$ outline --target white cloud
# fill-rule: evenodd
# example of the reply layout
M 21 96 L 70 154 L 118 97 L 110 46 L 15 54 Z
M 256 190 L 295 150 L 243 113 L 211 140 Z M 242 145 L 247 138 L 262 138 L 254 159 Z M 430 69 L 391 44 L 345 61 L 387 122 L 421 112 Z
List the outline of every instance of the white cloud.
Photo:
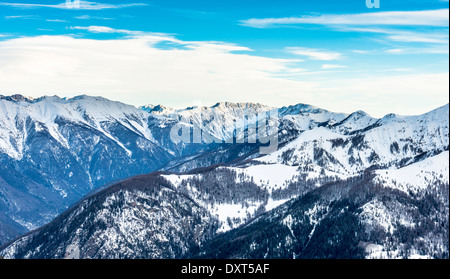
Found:
M 359 54 L 367 54 L 371 52 L 372 51 L 364 50 L 352 50 L 352 52 Z
M 94 33 L 118 33 L 134 35 L 140 34 L 142 32 L 126 30 L 122 29 L 116 29 L 104 26 L 89 26 L 85 27 L 77 26 L 72 27 L 72 26 L 68 28 L 74 30 L 85 30 Z
M 30 96 L 51 95 L 56 94 L 70 97 L 81 94 L 99 95 L 137 105 L 152 103 L 160 103 L 173 106 L 183 106 L 191 104 L 192 100 L 201 100 L 205 103 L 213 103 L 219 101 L 243 101 L 275 103 L 310 101 L 314 98 L 313 91 L 315 83 L 294 81 L 276 77 L 276 74 L 288 72 L 293 69 L 291 64 L 297 60 L 276 59 L 235 53 L 232 51 L 249 51 L 249 48 L 226 43 L 212 42 L 192 42 L 176 40 L 170 36 L 144 35 L 118 40 L 104 40 L 82 39 L 65 36 L 50 36 L 28 37 L 0 41 L 0 83 L 2 87 L 2 94 L 15 93 L 19 92 Z M 159 48 L 158 43 L 181 42 L 185 48 L 163 49 Z M 110 32 L 114 30 L 90 28 L 97 31 Z
M 162 42 L 169 42 L 188 49 L 213 48 L 218 49 L 229 52 L 234 51 L 252 51 L 251 49 L 233 44 L 221 42 L 207 41 L 190 41 L 186 42 L 181 40 L 176 39 L 175 37 L 170 34 L 162 33 L 147 32 L 127 30 L 123 29 L 117 29 L 104 26 L 89 26 L 85 27 L 81 26 L 72 26 L 68 29 L 77 30 L 83 30 L 94 33 L 115 33 L 129 35 L 128 38 L 145 38 L 149 44 L 154 44 Z M 294 59 L 289 61 L 296 62 L 300 62 L 301 60 Z
M 313 60 L 323 60 L 327 61 L 332 60 L 337 60 L 341 58 L 342 54 L 335 52 L 308 48 L 300 47 L 289 47 L 285 49 L 292 54 L 301 56 L 305 56 Z
M 205 104 L 213 104 L 219 101 L 242 102 L 258 102 L 274 106 L 280 106 L 298 103 L 310 103 L 326 109 L 350 113 L 362 109 L 374 116 L 380 116 L 393 112 L 401 114 L 418 114 L 442 105 L 448 102 L 448 73 L 434 74 L 409 74 L 401 73 L 363 78 L 333 79 L 319 78 L 320 82 L 311 82 L 311 76 L 299 76 L 306 71 L 296 68 L 297 60 L 275 59 L 253 55 L 247 47 L 227 43 L 182 41 L 170 35 L 143 34 L 145 35 L 127 36 L 127 39 L 105 40 L 84 39 L 65 36 L 43 36 L 0 40 L 0 74 L 1 94 L 5 95 L 19 93 L 34 97 L 56 94 L 62 96 L 71 97 L 82 94 L 96 95 L 138 106 L 149 103 L 157 103 L 177 107 L 185 107 L 191 105 L 194 100 L 200 100 Z M 161 49 L 159 43 L 175 43 L 182 44 L 183 48 Z M 91 28 L 92 31 L 112 32 L 116 29 Z M 289 73 L 307 81 L 288 79 Z M 247 50 L 246 54 L 233 52 Z
M 405 49 L 400 49 L 396 48 L 398 49 L 389 49 L 385 51 L 386 53 L 397 54 L 403 54 L 405 51 Z
M 26 19 L 24 20 L 33 19 L 40 19 L 40 17 L 35 15 L 15 15 L 13 16 L 4 16 L 4 18 L 8 20 L 15 19 Z
M 75 19 L 84 20 L 96 19 L 105 20 L 113 20 L 113 18 L 100 17 L 96 16 L 84 15 L 80 15 L 82 16 L 76 16 Z
M 401 54 L 405 55 L 418 54 L 439 54 L 448 55 L 449 53 L 448 44 L 447 46 L 427 47 L 415 48 L 411 47 L 397 48 L 388 49 L 384 51 L 385 53 L 392 54 Z
M 444 44 L 448 44 L 449 40 L 448 31 L 447 29 L 447 33 L 437 34 L 424 33 L 414 32 L 397 32 L 390 35 L 388 37 L 390 40 L 402 42 L 414 42 L 425 43 Z
M 353 32 L 371 33 L 375 33 L 387 35 L 386 38 L 392 41 L 408 43 L 414 42 L 415 43 L 423 43 L 444 44 L 448 44 L 449 40 L 448 29 L 443 27 L 442 30 L 426 31 L 409 31 L 393 29 L 388 29 L 368 27 L 341 27 L 337 29 L 340 31 Z
M 53 5 L 47 4 L 42 4 L 20 3 L 10 3 L 0 2 L 0 5 L 13 7 L 18 8 L 49 8 L 66 9 L 89 10 L 117 9 L 132 7 L 141 6 L 146 6 L 147 4 L 140 3 L 122 4 L 109 4 L 93 2 L 85 1 L 78 1 L 79 5 L 69 4 L 71 3 L 64 2 L 60 4 Z
M 287 26 L 291 25 L 310 24 L 323 25 L 340 32 L 360 32 L 365 38 L 369 32 L 379 36 L 372 35 L 371 39 L 380 43 L 390 45 L 391 49 L 383 50 L 380 53 L 397 54 L 448 54 L 449 42 L 448 26 L 449 26 L 449 9 L 440 9 L 438 10 L 379 12 L 333 15 L 328 14 L 313 16 L 307 16 L 283 18 L 274 18 L 252 19 L 241 21 L 242 25 L 258 28 L 270 28 Z M 338 55 L 334 58 L 331 56 L 318 56 L 310 56 L 311 59 L 322 60 L 332 60 L 339 59 Z M 353 50 L 354 53 L 361 54 L 367 54 L 381 51 L 376 50 L 369 51 L 365 50 Z M 314 50 L 310 51 L 300 49 L 296 54 L 303 55 L 307 55 L 309 51 L 314 55 L 317 51 Z M 415 28 L 406 30 L 405 26 Z
M 405 11 L 374 12 L 370 13 L 331 15 L 305 16 L 297 17 L 252 19 L 240 21 L 242 25 L 257 28 L 268 28 L 277 27 L 285 25 L 312 24 L 321 25 L 342 26 L 346 25 L 369 26 L 379 25 L 382 26 L 386 25 L 409 26 L 449 26 L 449 9 L 440 9 L 439 10 Z
M 47 22 L 52 22 L 63 23 L 67 23 L 68 21 L 67 20 L 55 19 L 46 19 Z
M 321 69 L 334 69 L 343 68 L 347 68 L 347 66 L 340 65 L 330 64 L 325 64 L 323 65 L 322 65 Z

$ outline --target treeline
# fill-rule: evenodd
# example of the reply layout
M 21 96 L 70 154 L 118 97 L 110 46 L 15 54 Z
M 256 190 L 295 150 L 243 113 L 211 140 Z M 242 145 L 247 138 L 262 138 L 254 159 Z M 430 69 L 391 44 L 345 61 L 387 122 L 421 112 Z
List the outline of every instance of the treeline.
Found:
M 193 256 L 203 258 L 244 258 L 253 259 L 276 258 L 338 259 L 349 259 L 370 257 L 409 258 L 418 255 L 444 259 L 449 257 L 449 226 L 448 183 L 436 182 L 423 191 L 413 195 L 372 182 L 374 174 L 366 173 L 347 180 L 327 183 L 317 188 L 271 212 L 265 213 L 249 224 L 221 235 L 204 245 L 201 252 Z M 364 249 L 369 243 L 382 247 L 378 254 L 370 255 Z M 375 203 L 387 218 L 383 217 L 376 212 L 371 212 L 364 206 Z M 382 218 L 372 223 L 361 217 L 365 215 Z M 393 230 L 386 229 L 382 223 L 387 223 Z
M 236 171 L 224 168 L 218 168 L 214 170 L 204 173 L 200 176 L 196 176 L 183 180 L 177 189 L 181 192 L 191 196 L 194 195 L 198 196 L 202 200 L 211 204 L 215 204 L 253 202 L 267 202 L 270 193 L 265 189 L 260 187 L 251 179 L 245 179 L 241 174 L 237 175 Z M 196 189 L 196 191 L 192 192 L 192 188 Z

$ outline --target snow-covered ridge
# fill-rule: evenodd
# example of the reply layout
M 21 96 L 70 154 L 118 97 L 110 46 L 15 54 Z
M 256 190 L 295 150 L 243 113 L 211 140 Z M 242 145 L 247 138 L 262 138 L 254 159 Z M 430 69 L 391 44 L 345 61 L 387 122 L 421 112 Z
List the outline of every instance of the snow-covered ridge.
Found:
M 265 109 L 269 110 L 273 108 L 260 104 L 254 103 L 241 103 L 223 102 L 219 102 L 214 105 L 210 107 L 204 106 L 194 106 L 181 109 L 176 109 L 168 107 L 161 105 L 153 105 L 151 104 L 139 107 L 139 109 L 146 111 L 153 114 L 162 115 L 193 113 L 216 110 L 223 110 L 227 111 L 232 110 L 237 111 L 235 110 L 256 109 Z
M 381 170 L 377 170 L 375 179 L 373 180 L 385 187 L 395 188 L 407 193 L 411 191 L 413 192 L 417 192 L 437 183 L 449 184 L 449 151 L 445 151 L 437 155 L 399 169 Z
M 249 123 L 256 123 L 259 114 L 275 109 L 274 108 L 259 104 L 222 102 L 210 107 L 194 107 L 176 110 L 171 108 L 150 105 L 137 108 L 133 106 L 99 97 L 94 97 L 83 95 L 68 99 L 55 96 L 46 96 L 34 99 L 18 95 L 0 97 L 0 152 L 5 153 L 10 157 L 19 160 L 24 156 L 25 143 L 29 134 L 28 121 L 33 121 L 35 132 L 46 131 L 59 143 L 68 148 L 68 140 L 62 132 L 57 123 L 61 119 L 79 125 L 90 127 L 114 141 L 131 155 L 131 151 L 127 149 L 126 142 L 121 142 L 114 133 L 109 130 L 109 126 L 118 124 L 136 133 L 164 149 L 169 153 L 173 155 L 179 154 L 180 150 L 173 150 L 173 146 L 166 146 L 170 140 L 169 135 L 170 128 L 177 123 L 184 123 L 191 127 L 199 128 L 215 138 L 225 141 L 233 137 L 238 129 L 242 130 L 246 128 Z M 302 121 L 309 125 L 311 121 L 321 122 L 331 118 L 320 113 L 322 110 L 314 108 L 310 115 L 301 115 Z M 154 133 L 163 133 L 166 134 L 155 137 Z M 160 128 L 169 128 L 163 132 Z M 300 112 L 290 111 L 291 114 Z
M 258 161 L 271 164 L 280 163 L 291 165 L 303 165 L 314 164 L 319 165 L 327 170 L 351 176 L 357 174 L 370 167 L 383 168 L 404 166 L 433 154 L 436 154 L 448 149 L 449 145 L 449 104 L 419 116 L 397 116 L 392 114 L 377 120 L 362 112 L 358 112 L 351 115 L 337 124 L 308 128 L 297 138 L 275 152 L 258 160 Z
M 3 97 L 0 100 L 0 150 L 11 157 L 19 160 L 22 158 L 28 133 L 30 132 L 26 124 L 30 121 L 34 122 L 36 131 L 46 130 L 59 142 L 64 146 L 67 146 L 67 140 L 61 133 L 56 120 L 63 119 L 71 122 L 88 126 L 100 132 L 120 144 L 119 140 L 110 133 L 103 123 L 107 122 L 112 123 L 117 123 L 139 134 L 149 140 L 152 140 L 152 136 L 148 126 L 147 120 L 148 116 L 144 111 L 136 109 L 135 107 L 118 102 L 111 101 L 100 97 L 81 96 L 70 99 L 66 99 L 55 96 L 50 97 L 48 96 L 35 99 L 21 98 L 16 95 L 11 98 Z
M 179 218 L 172 206 L 173 198 L 180 198 L 180 211 L 195 205 L 202 214 L 193 214 L 200 220 L 207 215 L 218 219 L 218 231 L 224 232 L 243 224 L 260 212 L 270 210 L 287 201 L 315 189 L 319 190 L 324 183 L 362 176 L 363 172 L 376 170 L 374 184 L 381 183 L 384 189 L 394 188 L 408 193 L 435 186 L 434 182 L 448 183 L 448 147 L 449 141 L 448 122 L 449 110 L 447 105 L 420 116 L 400 116 L 392 114 L 376 120 L 360 110 L 352 114 L 335 113 L 311 106 L 300 104 L 287 108 L 279 108 L 281 135 L 292 133 L 279 150 L 267 156 L 252 160 L 240 161 L 233 165 L 209 168 L 189 174 L 160 174 L 162 178 L 171 184 L 167 191 L 175 195 L 164 199 L 157 195 L 144 195 L 138 190 L 131 196 L 125 196 L 118 215 L 114 210 L 114 202 L 105 203 L 101 216 L 110 218 L 117 225 L 118 233 L 104 233 L 105 239 L 120 238 L 122 230 L 126 231 L 133 227 L 140 229 L 127 237 L 139 243 L 150 238 L 139 233 L 150 227 L 136 224 L 144 214 L 155 229 L 161 229 L 158 222 L 168 215 L 164 213 L 168 210 L 172 220 L 164 224 L 174 224 L 174 231 L 179 232 Z M 30 164 L 46 175 L 62 167 L 67 169 L 52 178 L 49 185 L 66 199 L 73 195 L 72 188 L 59 185 L 56 181 L 65 182 L 76 190 L 97 178 L 102 184 L 112 182 L 103 180 L 101 176 L 131 166 L 144 165 L 145 161 L 170 160 L 177 155 L 167 159 L 159 147 L 170 149 L 160 138 L 175 123 L 183 122 L 209 131 L 222 138 L 230 137 L 236 121 L 243 118 L 254 121 L 258 113 L 273 109 L 264 105 L 241 103 L 220 103 L 211 107 L 195 107 L 182 110 L 175 110 L 159 106 L 150 106 L 139 108 L 97 97 L 82 96 L 70 99 L 55 97 L 44 97 L 36 99 L 15 96 L 0 98 L 0 153 L 4 152 L 16 159 L 30 160 Z M 388 233 L 393 222 L 399 221 L 406 226 L 414 223 L 407 217 L 383 214 L 390 208 L 374 199 L 363 207 L 363 216 L 368 223 L 376 225 L 381 222 L 376 216 L 392 216 L 385 228 Z M 314 206 L 304 212 L 315 229 L 329 209 Z M 280 222 L 289 228 L 290 234 L 294 233 L 295 214 L 290 214 Z M 141 199 L 163 201 L 162 206 L 147 207 L 148 202 L 140 203 Z M 74 161 L 56 156 L 67 151 L 74 153 Z M 87 169 L 89 177 L 70 179 Z M 156 236 L 156 242 L 164 238 L 166 231 L 159 235 L 149 231 L 149 235 Z M 47 144 L 49 146 L 39 161 L 39 149 Z M 5 165 L 13 166 L 22 163 L 7 159 Z M 209 166 L 213 164 L 209 157 L 199 159 Z M 47 153 L 51 153 L 58 160 L 48 161 Z M 33 146 L 27 137 L 40 139 Z M 204 150 L 199 149 L 188 155 L 201 154 Z M 129 150 L 128 155 L 109 157 L 119 154 Z M 92 168 L 93 159 L 102 159 Z M 131 176 L 127 173 L 114 179 L 120 179 Z M 36 151 L 27 153 L 27 146 Z M 78 240 L 74 237 L 72 244 L 77 244 Z M 184 194 L 180 197 L 173 189 Z M 138 173 L 148 172 L 147 167 Z M 15 199 L 9 199 L 8 203 L 13 204 Z M 152 171 L 163 167 L 159 164 Z M 106 166 L 98 171 L 97 166 Z M 119 192 L 113 197 L 121 197 Z M 35 189 L 33 184 L 29 189 Z
M 161 106 L 148 105 L 139 108 L 99 97 L 92 97 L 84 95 L 68 99 L 55 96 L 47 96 L 35 99 L 18 95 L 8 97 L 0 96 L 0 151 L 17 160 L 22 158 L 28 132 L 26 124 L 30 119 L 34 122 L 36 131 L 47 130 L 55 140 L 67 147 L 67 140 L 61 133 L 56 120 L 63 119 L 93 128 L 116 142 L 128 153 L 126 146 L 110 131 L 105 123 L 113 123 L 121 125 L 160 146 L 171 154 L 176 154 L 165 145 L 170 138 L 155 139 L 154 134 L 160 128 L 170 127 L 177 123 L 184 123 L 189 126 L 199 128 L 214 137 L 225 141 L 233 137 L 237 131 L 245 129 L 249 123 L 256 122 L 260 114 L 274 110 L 274 108 L 259 104 L 222 102 L 210 107 L 194 107 L 177 110 Z M 375 152 L 381 163 L 391 162 L 397 154 L 392 154 L 391 149 L 402 150 L 412 156 L 408 149 L 420 148 L 423 152 L 433 149 L 443 150 L 448 144 L 448 105 L 442 107 L 423 115 L 406 117 L 390 114 L 380 119 L 372 118 L 361 110 L 352 114 L 336 113 L 305 104 L 298 104 L 278 109 L 280 121 L 288 121 L 289 128 L 299 131 L 314 131 L 301 136 L 287 147 L 264 159 L 264 161 L 274 163 L 274 158 L 279 156 L 289 148 L 298 149 L 295 145 L 306 146 L 306 142 L 320 142 L 314 146 L 325 147 L 326 151 L 348 161 L 349 156 L 345 155 L 349 150 L 341 150 L 334 144 L 329 144 L 331 140 L 346 140 L 348 136 L 363 132 L 366 148 L 353 158 L 362 162 L 363 167 L 368 167 L 373 162 L 364 162 Z M 305 153 L 309 159 L 313 154 L 311 149 Z M 348 162 L 339 162 L 344 168 Z M 330 133 L 335 134 L 329 139 Z M 355 169 L 349 172 L 359 171 Z
M 195 106 L 182 109 L 176 109 L 170 108 L 160 105 L 155 106 L 150 104 L 139 108 L 149 113 L 163 123 L 170 121 L 174 121 L 185 124 L 191 127 L 199 128 L 215 138 L 225 141 L 232 137 L 237 129 L 245 129 L 246 125 L 243 124 L 244 120 L 248 123 L 253 123 L 257 121 L 257 116 L 260 114 L 274 109 L 274 108 L 259 104 L 249 103 L 240 103 L 220 102 L 210 107 L 204 106 Z
M 19 94 L 15 94 L 17 95 L 6 96 L 0 95 L 0 99 L 4 99 L 9 101 L 18 102 L 23 101 L 28 102 L 30 103 L 34 101 L 35 99 L 32 97 L 23 96 Z

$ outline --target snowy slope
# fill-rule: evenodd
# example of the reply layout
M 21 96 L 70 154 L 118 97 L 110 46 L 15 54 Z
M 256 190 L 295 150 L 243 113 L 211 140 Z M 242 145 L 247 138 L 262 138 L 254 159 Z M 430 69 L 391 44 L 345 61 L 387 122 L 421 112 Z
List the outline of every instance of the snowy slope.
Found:
M 144 112 L 128 105 L 98 97 L 82 96 L 67 100 L 54 96 L 52 97 L 43 97 L 38 99 L 13 102 L 0 98 L 0 127 L 1 131 L 0 136 L 0 149 L 7 154 L 16 159 L 20 160 L 23 156 L 27 132 L 26 122 L 31 120 L 35 123 L 34 127 L 36 131 L 48 130 L 52 137 L 64 146 L 68 147 L 67 138 L 65 138 L 59 130 L 59 126 L 57 122 L 57 118 L 63 118 L 79 125 L 85 125 L 94 129 L 100 132 L 113 140 L 126 151 L 130 152 L 108 129 L 104 123 L 111 122 L 117 123 L 151 141 L 152 136 L 147 124 L 145 121 L 147 117 Z
M 439 183 L 448 184 L 449 182 L 449 152 L 445 151 L 435 156 L 399 169 L 378 170 L 374 173 L 378 174 L 374 180 L 385 187 L 395 188 L 408 193 L 409 191 L 416 192 L 427 189 L 431 185 Z
M 159 116 L 163 116 L 169 119 L 173 119 L 179 122 L 184 123 L 192 127 L 198 128 L 215 138 L 225 141 L 232 137 L 236 129 L 245 129 L 246 125 L 243 121 L 244 119 L 249 123 L 256 122 L 257 116 L 259 114 L 271 110 L 272 108 L 260 104 L 246 103 L 234 103 L 222 102 L 210 107 L 202 107 L 196 106 L 180 110 L 168 109 L 161 106 L 154 107 L 152 106 L 142 107 L 143 110 L 149 111 L 153 114 Z
M 294 198 L 299 198 L 328 184 L 374 172 L 373 183 L 389 190 L 400 190 L 408 195 L 412 192 L 421 193 L 435 183 L 448 184 L 448 149 L 449 143 L 448 120 L 448 105 L 423 115 L 405 117 L 392 114 L 377 120 L 360 111 L 349 115 L 330 112 L 313 106 L 301 104 L 278 109 L 280 150 L 266 156 L 260 156 L 257 145 L 226 144 L 209 146 L 204 144 L 174 144 L 169 137 L 171 128 L 179 123 L 204 131 L 222 140 L 243 136 L 233 134 L 237 124 L 245 129 L 248 124 L 258 120 L 258 114 L 274 110 L 269 106 L 246 103 L 219 103 L 212 107 L 196 107 L 178 110 L 157 106 L 135 107 L 97 97 L 82 96 L 71 99 L 48 97 L 34 99 L 17 96 L 0 98 L 0 207 L 9 227 L 20 226 L 28 230 L 43 225 L 74 202 L 97 187 L 138 174 L 147 173 L 169 166 L 176 166 L 175 170 L 189 171 L 198 167 L 207 167 L 189 173 L 165 174 L 160 175 L 174 189 L 202 212 L 218 222 L 213 232 L 226 232 L 243 225 L 253 218 Z M 371 200 L 360 206 L 363 213 L 360 217 L 368 223 L 386 228 L 388 233 L 395 233 L 397 221 L 406 226 L 414 223 L 409 215 L 407 206 L 400 214 L 390 207 L 404 208 L 394 202 L 388 206 L 383 201 Z M 102 213 L 118 227 L 111 233 L 100 232 L 104 240 L 112 236 L 118 242 L 107 244 L 111 247 L 127 242 L 119 234 L 140 224 L 140 211 L 123 207 L 118 215 Z M 328 211 L 328 204 L 318 208 L 314 205 L 305 213 L 315 227 L 320 225 Z M 141 193 L 135 193 L 126 202 L 139 204 L 151 214 L 155 208 L 146 208 L 146 203 L 140 204 L 140 199 L 152 200 Z M 296 221 L 286 216 L 281 223 L 292 231 Z M 67 249 L 77 251 L 79 244 L 75 242 Z M 385 216 L 390 220 L 385 226 L 379 216 Z M 172 222 L 177 222 L 178 214 L 170 215 Z M 163 204 L 160 208 L 171 211 L 169 204 Z M 133 238 L 133 242 L 142 243 L 144 238 Z M 222 163 L 220 167 L 208 167 Z M 171 230 L 180 229 L 172 225 Z M 112 204 L 104 204 L 109 209 Z
M 447 105 L 426 114 L 419 116 L 404 117 L 389 115 L 376 121 L 365 116 L 358 119 L 364 119 L 363 124 L 353 125 L 348 125 L 351 118 L 330 127 L 318 127 L 304 132 L 299 137 L 277 151 L 267 156 L 257 159 L 260 163 L 279 163 L 298 166 L 312 164 L 319 165 L 327 170 L 350 176 L 355 175 L 371 167 L 381 168 L 400 167 L 414 162 L 424 156 L 428 156 L 439 153 L 447 149 L 449 145 L 449 131 L 448 126 L 449 106 Z
M 0 206 L 2 212 L 8 219 L 9 227 L 23 227 L 27 230 L 34 229 L 46 223 L 69 206 L 97 187 L 138 174 L 147 173 L 157 170 L 174 157 L 162 148 L 154 140 L 147 121 L 149 114 L 131 106 L 97 97 L 82 96 L 68 100 L 57 97 L 46 97 L 33 99 L 15 96 L 13 97 L 0 97 L 0 191 L 1 195 Z M 7 233 L 14 236 L 14 232 Z
M 173 190 L 165 181 L 151 175 L 138 177 L 121 183 L 87 198 L 49 224 L 24 236 L 15 242 L 5 245 L 0 253 L 5 258 L 46 259 L 133 259 L 142 258 L 161 259 L 180 258 L 191 248 L 199 245 L 209 239 L 216 228 L 216 221 L 202 208 L 188 197 Z
M 390 187 L 380 187 L 373 180 L 373 175 L 367 174 L 347 180 L 326 184 L 311 191 L 305 195 L 287 202 L 274 210 L 261 215 L 237 229 L 221 234 L 202 245 L 201 250 L 192 256 L 204 259 L 218 258 L 223 259 L 328 259 L 400 258 L 434 258 L 447 259 L 449 254 L 448 235 L 449 212 L 448 201 L 448 185 L 428 185 L 429 191 L 424 195 L 410 195 L 404 194 Z
M 353 113 L 341 122 L 335 124 L 334 126 L 337 131 L 342 134 L 349 134 L 363 129 L 369 127 L 373 125 L 377 122 L 377 119 L 373 118 L 369 115 L 366 113 L 362 111 L 358 111 L 354 113 Z

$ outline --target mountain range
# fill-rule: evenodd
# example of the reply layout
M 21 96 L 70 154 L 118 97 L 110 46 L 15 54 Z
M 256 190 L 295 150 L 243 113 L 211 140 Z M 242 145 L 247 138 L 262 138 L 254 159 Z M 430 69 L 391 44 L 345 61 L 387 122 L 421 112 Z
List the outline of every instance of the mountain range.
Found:
M 448 226 L 449 104 L 420 116 L 403 116 L 390 114 L 378 120 L 361 111 L 350 114 L 332 112 L 309 105 L 301 104 L 280 108 L 248 103 L 219 103 L 211 107 L 192 107 L 180 110 L 150 105 L 136 107 L 98 97 L 81 96 L 70 99 L 55 97 L 30 98 L 15 96 L 0 96 L 0 244 L 0 255 L 6 258 L 389 258 L 408 257 L 448 258 Z M 250 141 L 254 124 L 262 121 L 272 111 L 277 111 L 276 128 L 277 150 L 266 155 L 261 152 L 262 143 Z M 178 126 L 207 134 L 216 140 L 211 143 L 173 142 L 171 132 Z

